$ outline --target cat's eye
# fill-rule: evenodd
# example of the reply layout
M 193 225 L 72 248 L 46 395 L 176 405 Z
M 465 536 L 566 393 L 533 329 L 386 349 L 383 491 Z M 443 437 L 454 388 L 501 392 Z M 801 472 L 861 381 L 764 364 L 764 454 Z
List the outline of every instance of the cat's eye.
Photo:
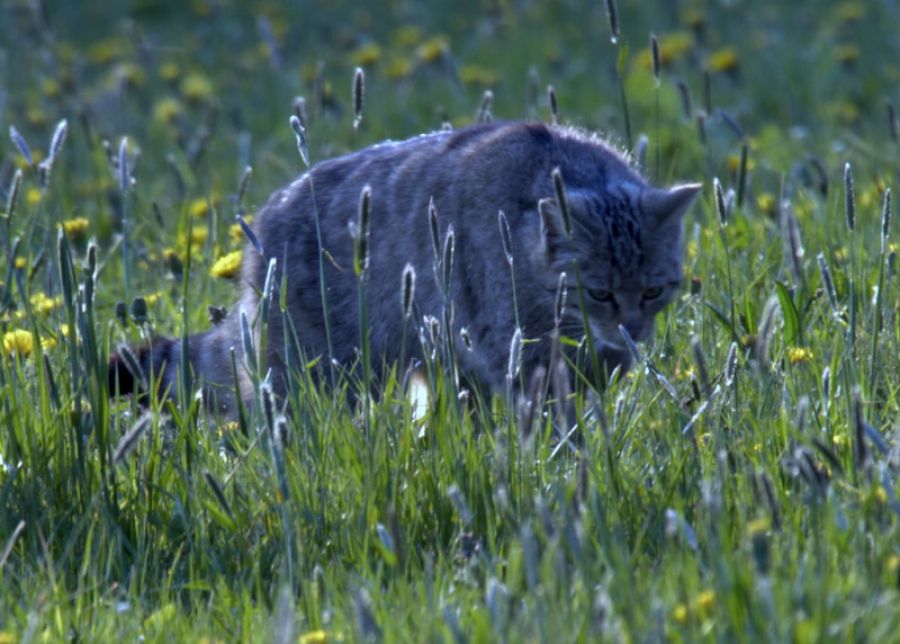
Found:
M 605 303 L 609 303 L 614 301 L 614 295 L 611 291 L 604 289 L 592 289 L 588 291 L 591 298 L 598 302 Z
M 664 289 L 660 286 L 647 288 L 643 292 L 643 298 L 646 300 L 651 300 L 659 298 L 663 293 Z

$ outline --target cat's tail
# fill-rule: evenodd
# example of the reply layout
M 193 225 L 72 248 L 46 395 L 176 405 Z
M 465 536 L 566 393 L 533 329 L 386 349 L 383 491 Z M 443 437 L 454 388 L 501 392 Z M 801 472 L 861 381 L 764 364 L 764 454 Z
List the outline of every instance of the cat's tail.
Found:
M 190 381 L 191 391 L 202 385 L 206 400 L 225 415 L 234 411 L 237 395 L 245 399 L 250 384 L 245 371 L 240 366 L 243 362 L 240 352 L 239 334 L 230 333 L 234 324 L 231 319 L 227 319 L 209 331 L 192 335 L 187 338 L 187 365 L 183 364 L 184 343 L 182 339 L 157 336 L 137 347 L 122 346 L 110 355 L 108 370 L 109 395 L 134 395 L 143 406 L 148 404 L 153 396 L 176 398 L 186 374 Z M 233 364 L 231 355 L 232 346 L 237 353 Z M 235 374 L 235 364 L 239 366 Z

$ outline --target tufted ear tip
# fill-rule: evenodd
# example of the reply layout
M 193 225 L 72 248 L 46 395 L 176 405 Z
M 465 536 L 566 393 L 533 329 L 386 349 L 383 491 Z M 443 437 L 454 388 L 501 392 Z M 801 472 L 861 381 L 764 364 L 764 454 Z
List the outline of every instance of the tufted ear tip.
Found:
M 680 220 L 688 210 L 702 187 L 702 183 L 691 183 L 674 186 L 668 189 L 651 188 L 642 193 L 640 201 L 642 210 L 645 215 L 658 223 L 662 223 L 674 219 Z

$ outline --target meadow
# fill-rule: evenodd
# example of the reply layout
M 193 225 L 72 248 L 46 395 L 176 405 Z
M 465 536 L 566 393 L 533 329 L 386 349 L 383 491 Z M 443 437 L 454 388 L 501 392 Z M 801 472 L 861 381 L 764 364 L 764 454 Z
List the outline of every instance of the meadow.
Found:
M 0 561 L 0 643 L 43 641 L 492 641 L 900 641 L 900 299 L 890 190 L 900 185 L 900 138 L 895 104 L 900 98 L 900 6 L 888 0 L 698 0 L 383 2 L 94 1 L 4 0 L 0 5 Z M 332 389 L 299 375 L 286 417 L 267 414 L 260 396 L 232 421 L 208 411 L 186 377 L 171 398 L 142 409 L 134 398 L 110 398 L 107 363 L 110 352 L 157 334 L 179 337 L 209 327 L 209 306 L 233 306 L 236 272 L 246 240 L 236 214 L 250 222 L 269 194 L 306 170 L 290 115 L 305 123 L 304 151 L 311 163 L 382 141 L 488 118 L 558 120 L 601 132 L 629 151 L 654 184 L 701 181 L 704 191 L 685 222 L 684 288 L 639 352 L 638 365 L 601 392 L 575 377 L 564 401 L 548 395 L 462 402 L 447 352 L 435 351 L 424 411 L 404 395 L 402 373 L 384 374 L 379 397 L 348 405 L 367 384 L 340 372 Z M 354 70 L 364 72 L 365 100 L 354 106 Z M 567 415 L 579 420 L 572 436 L 559 435 Z

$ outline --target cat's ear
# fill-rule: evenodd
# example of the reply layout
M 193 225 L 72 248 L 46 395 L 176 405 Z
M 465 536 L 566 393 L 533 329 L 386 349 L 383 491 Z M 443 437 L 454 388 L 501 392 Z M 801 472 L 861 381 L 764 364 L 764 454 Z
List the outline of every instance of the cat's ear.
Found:
M 701 189 L 702 184 L 693 183 L 673 187 L 668 189 L 651 188 L 643 191 L 640 196 L 640 206 L 644 216 L 660 225 L 666 222 L 680 220 L 685 214 Z

